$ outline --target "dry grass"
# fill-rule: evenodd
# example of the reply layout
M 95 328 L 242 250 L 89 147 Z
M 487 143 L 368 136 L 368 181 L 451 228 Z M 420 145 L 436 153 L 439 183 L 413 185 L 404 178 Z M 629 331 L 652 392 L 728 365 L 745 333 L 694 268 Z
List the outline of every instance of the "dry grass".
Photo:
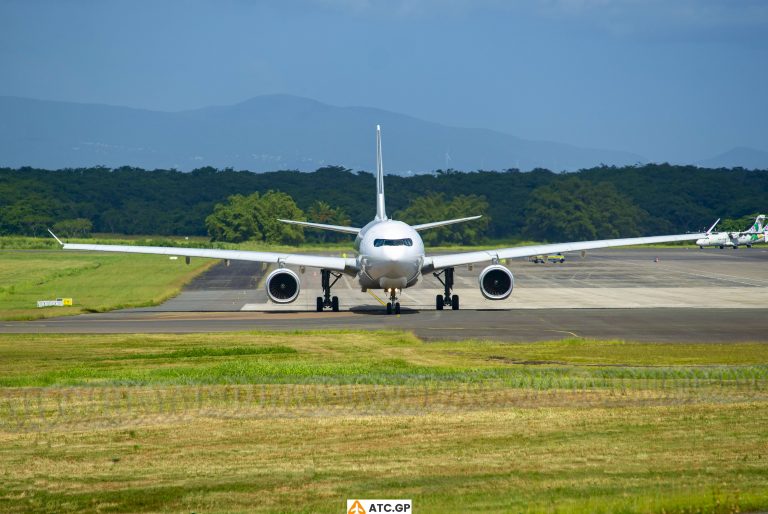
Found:
M 182 420 L 161 418 L 131 427 L 2 434 L 3 484 L 0 488 L 0 508 L 6 512 L 58 512 L 75 511 L 338 512 L 347 497 L 412 498 L 419 512 L 515 511 L 624 512 L 680 511 L 727 512 L 764 507 L 768 501 L 766 403 L 711 404 L 656 406 L 508 408 L 414 415 L 274 417 L 259 419 L 198 416 Z
M 766 344 L 674 345 L 586 341 L 515 344 L 480 342 L 422 343 L 411 335 L 391 332 L 316 332 L 268 334 L 0 336 L 0 448 L 0 512 L 342 512 L 347 498 L 413 498 L 415 512 L 737 512 L 768 508 L 768 385 Z M 220 372 L 239 369 L 239 376 Z

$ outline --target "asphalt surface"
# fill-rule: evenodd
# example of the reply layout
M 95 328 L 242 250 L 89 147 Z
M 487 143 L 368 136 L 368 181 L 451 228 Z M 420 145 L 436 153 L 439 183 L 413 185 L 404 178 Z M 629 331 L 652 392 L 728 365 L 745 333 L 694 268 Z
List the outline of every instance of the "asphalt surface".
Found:
M 460 311 L 413 310 L 404 308 L 400 316 L 388 316 L 380 310 L 327 313 L 257 313 L 253 312 L 231 313 L 176 313 L 146 312 L 95 314 L 22 323 L 5 323 L 0 330 L 6 333 L 184 333 L 240 331 L 283 331 L 329 329 L 407 330 L 426 340 L 490 339 L 508 341 L 533 341 L 580 337 L 662 342 L 718 342 L 768 341 L 764 330 L 766 311 L 727 309 L 583 309 Z
M 342 301 L 342 312 L 314 312 L 314 296 L 319 293 L 319 275 L 308 269 L 302 277 L 302 296 L 289 306 L 276 306 L 267 300 L 261 282 L 269 269 L 259 264 L 232 262 L 230 266 L 218 265 L 188 285 L 182 294 L 159 307 L 27 322 L 0 322 L 0 333 L 175 333 L 268 330 L 335 329 L 404 329 L 428 340 L 459 339 L 490 339 L 512 341 L 532 341 L 574 337 L 582 337 L 667 342 L 707 342 L 768 341 L 768 277 L 765 273 L 768 249 L 759 248 L 731 250 L 683 248 L 679 249 L 645 249 L 593 251 L 583 258 L 570 254 L 565 264 L 534 265 L 522 259 L 506 263 L 515 276 L 516 288 L 509 300 L 492 303 L 481 298 L 476 279 L 483 266 L 457 268 L 456 292 L 462 295 L 462 311 L 435 311 L 434 294 L 440 291 L 440 285 L 431 275 L 401 296 L 402 315 L 388 317 L 380 304 L 381 293 L 361 293 L 351 278 L 345 277 L 333 288 Z

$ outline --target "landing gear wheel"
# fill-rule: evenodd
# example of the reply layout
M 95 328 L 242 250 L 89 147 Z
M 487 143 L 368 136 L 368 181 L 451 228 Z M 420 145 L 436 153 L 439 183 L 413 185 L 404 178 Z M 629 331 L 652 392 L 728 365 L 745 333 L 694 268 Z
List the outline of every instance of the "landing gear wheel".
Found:
M 399 315 L 401 311 L 400 304 L 399 302 L 396 302 L 394 308 L 394 313 L 397 315 Z
M 436 295 L 436 310 L 443 310 L 445 306 L 451 305 L 453 311 L 458 309 L 458 295 L 452 295 L 452 290 L 454 282 L 454 268 L 444 268 L 441 272 L 432 274 L 444 287 L 444 295 Z
M 339 305 L 338 296 L 331 297 L 331 289 L 340 278 L 341 278 L 342 274 L 326 269 L 321 269 L 321 285 L 323 293 L 323 297 L 317 297 L 317 312 L 323 311 L 326 308 L 331 308 L 333 312 L 339 312 Z M 335 279 L 331 282 L 331 275 Z
M 393 310 L 392 303 L 390 302 L 388 302 L 386 307 L 388 316 L 389 315 L 391 315 Z

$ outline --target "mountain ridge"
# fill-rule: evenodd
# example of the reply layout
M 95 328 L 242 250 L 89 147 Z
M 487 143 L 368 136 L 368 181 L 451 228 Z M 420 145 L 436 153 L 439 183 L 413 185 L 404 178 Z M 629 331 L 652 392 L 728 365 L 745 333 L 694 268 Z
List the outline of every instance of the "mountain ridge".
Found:
M 311 99 L 289 95 L 261 95 L 230 105 L 217 105 L 179 111 L 158 111 L 131 107 L 0 96 L 0 165 L 13 167 L 28 166 L 53 168 L 101 165 L 112 167 L 126 165 L 150 168 L 173 168 L 188 170 L 207 165 L 261 171 L 280 169 L 312 170 L 325 165 L 339 165 L 354 169 L 369 170 L 374 168 L 374 125 L 381 124 L 384 132 L 385 169 L 390 173 L 426 172 L 450 168 L 463 170 L 519 168 L 526 171 L 537 167 L 568 171 L 604 164 L 626 165 L 646 162 L 641 156 L 629 152 L 584 148 L 560 142 L 528 140 L 489 129 L 453 127 L 382 109 L 356 106 L 338 107 Z
M 740 167 L 746 169 L 768 169 L 768 152 L 745 146 L 737 146 L 719 154 L 704 160 L 699 161 L 698 165 L 702 167 L 717 168 L 725 168 Z

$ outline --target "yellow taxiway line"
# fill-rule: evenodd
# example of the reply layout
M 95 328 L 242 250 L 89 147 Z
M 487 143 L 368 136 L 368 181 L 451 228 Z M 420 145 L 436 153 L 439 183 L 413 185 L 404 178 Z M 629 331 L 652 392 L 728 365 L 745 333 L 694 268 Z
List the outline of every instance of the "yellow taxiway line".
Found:
M 384 301 L 378 296 L 369 289 L 366 291 L 382 305 L 386 305 L 386 302 Z

